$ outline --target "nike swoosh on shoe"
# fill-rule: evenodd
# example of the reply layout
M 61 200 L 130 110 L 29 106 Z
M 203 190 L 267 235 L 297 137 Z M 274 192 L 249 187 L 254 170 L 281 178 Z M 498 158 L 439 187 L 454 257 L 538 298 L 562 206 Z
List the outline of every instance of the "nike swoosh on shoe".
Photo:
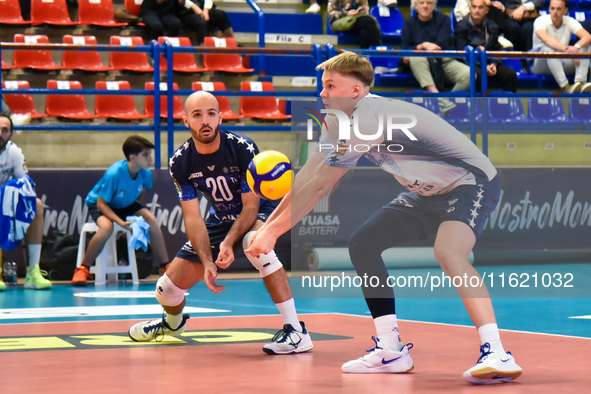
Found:
M 399 356 L 399 357 L 389 360 L 385 360 L 384 357 L 382 360 L 382 364 L 388 364 L 397 360 L 401 358 L 403 356 Z

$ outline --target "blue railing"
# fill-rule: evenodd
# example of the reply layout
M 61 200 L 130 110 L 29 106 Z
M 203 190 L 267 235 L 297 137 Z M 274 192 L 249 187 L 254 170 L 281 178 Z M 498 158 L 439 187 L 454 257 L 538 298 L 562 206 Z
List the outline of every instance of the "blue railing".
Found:
M 125 90 L 124 94 L 135 95 L 154 95 L 154 112 L 153 125 L 136 125 L 132 126 L 84 124 L 38 124 L 22 126 L 23 129 L 42 130 L 153 130 L 156 149 L 155 168 L 161 168 L 161 133 L 164 129 L 168 133 L 167 148 L 168 158 L 174 151 L 174 131 L 185 130 L 184 126 L 175 126 L 173 117 L 169 115 L 165 124 L 161 124 L 160 113 L 160 98 L 164 93 L 168 99 L 168 115 L 173 113 L 173 96 L 192 94 L 191 90 L 172 90 L 174 53 L 200 53 L 257 54 L 265 56 L 282 55 L 311 56 L 317 65 L 342 51 L 329 44 L 322 47 L 316 43 L 309 49 L 251 48 L 181 47 L 176 47 L 167 42 L 163 45 L 159 45 L 153 40 L 150 45 L 138 46 L 96 45 L 46 44 L 26 44 L 0 43 L 0 55 L 2 50 L 29 49 L 93 51 L 109 51 L 142 52 L 150 54 L 154 63 L 153 81 L 155 86 L 153 91 L 137 89 Z M 366 56 L 443 57 L 466 59 L 472 71 L 485 64 L 489 56 L 504 58 L 573 57 L 572 55 L 522 52 L 486 52 L 468 48 L 464 51 L 432 51 L 394 50 L 383 51 L 375 50 L 358 50 L 354 51 Z M 316 97 L 321 91 L 321 72 L 317 71 L 317 91 L 275 91 L 271 92 L 215 91 L 211 94 L 223 96 L 267 96 L 290 97 Z M 86 94 L 121 95 L 122 91 L 115 91 L 92 89 L 68 90 L 36 89 L 9 90 L 12 94 Z M 420 93 L 426 96 L 466 97 L 475 98 L 487 96 L 487 79 L 485 70 L 481 73 L 482 77 L 481 93 L 477 92 L 475 76 L 475 72 L 471 72 L 470 92 L 432 93 Z M 253 131 L 290 131 L 293 127 L 286 125 L 267 125 L 247 126 L 238 125 L 224 127 L 230 130 Z M 165 93 L 160 90 L 160 54 L 166 57 L 168 66 L 165 75 L 168 87 Z M 485 110 L 481 131 L 483 138 L 483 152 L 488 153 L 488 131 Z M 472 140 L 476 143 L 477 135 L 475 109 L 471 106 L 470 132 Z M 379 92 L 383 96 L 410 97 L 418 93 L 390 92 Z M 591 53 L 574 56 L 584 58 L 591 57 Z M 536 95 L 529 93 L 515 96 L 531 97 Z M 574 94 L 568 97 L 587 96 Z M 0 99 L 3 92 L 0 86 Z

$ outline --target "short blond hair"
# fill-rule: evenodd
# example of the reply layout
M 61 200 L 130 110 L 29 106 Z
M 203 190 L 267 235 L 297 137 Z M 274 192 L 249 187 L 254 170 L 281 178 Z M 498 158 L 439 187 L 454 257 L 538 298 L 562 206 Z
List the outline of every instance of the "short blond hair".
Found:
M 316 67 L 316 70 L 336 71 L 344 75 L 356 78 L 358 80 L 368 86 L 369 86 L 373 83 L 375 75 L 373 66 L 368 59 L 356 53 L 350 51 L 346 51 L 338 55 L 327 60 Z

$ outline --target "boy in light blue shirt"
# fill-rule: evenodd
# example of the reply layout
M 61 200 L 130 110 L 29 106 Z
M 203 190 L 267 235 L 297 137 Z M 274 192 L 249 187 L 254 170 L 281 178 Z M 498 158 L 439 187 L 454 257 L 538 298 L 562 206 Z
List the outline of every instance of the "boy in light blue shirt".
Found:
M 86 250 L 81 266 L 75 270 L 72 281 L 73 285 L 86 285 L 86 281 L 90 278 L 90 267 L 101 252 L 112 233 L 115 223 L 129 230 L 132 223 L 125 218 L 129 216 L 142 216 L 150 226 L 149 232 L 154 258 L 160 266 L 165 266 L 169 261 L 162 233 L 155 217 L 149 210 L 138 201 L 145 191 L 151 189 L 153 185 L 153 177 L 149 168 L 153 163 L 152 151 L 155 147 L 151 142 L 140 136 L 131 136 L 123 143 L 123 151 L 127 160 L 121 160 L 113 164 L 93 188 L 84 201 L 89 208 L 89 216 L 93 218 L 99 228 L 91 240 Z

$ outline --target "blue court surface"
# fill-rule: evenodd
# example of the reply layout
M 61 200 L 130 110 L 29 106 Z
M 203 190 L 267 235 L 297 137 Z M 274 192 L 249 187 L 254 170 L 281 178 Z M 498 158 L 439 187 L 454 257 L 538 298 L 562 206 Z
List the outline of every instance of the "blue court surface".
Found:
M 9 288 L 0 295 L 0 324 L 63 322 L 106 320 L 152 319 L 159 316 L 163 311 L 153 296 L 154 282 L 135 284 L 120 282 L 100 286 L 74 287 L 64 284 L 56 284 L 50 291 L 38 291 L 26 290 L 22 286 Z M 507 298 L 495 296 L 495 290 L 491 289 L 499 327 L 508 330 L 591 338 L 591 299 L 582 297 L 585 293 L 591 297 L 591 264 L 562 264 L 554 271 L 573 274 L 577 298 L 556 297 L 550 298 L 532 297 L 534 283 L 530 278 L 528 292 L 520 292 L 518 297 Z M 211 293 L 202 282 L 188 291 L 186 311 L 194 317 L 274 315 L 278 313 L 260 278 L 217 280 L 228 288 L 220 295 Z M 397 297 L 397 316 L 403 320 L 473 326 L 461 300 L 454 296 L 439 298 L 432 297 L 410 298 L 404 290 L 395 290 Z M 302 289 L 302 280 L 292 277 L 291 284 L 295 295 L 298 312 L 304 314 L 340 313 L 353 315 L 370 316 L 360 290 L 356 287 L 347 292 L 347 298 L 333 298 L 329 289 L 313 290 Z M 552 265 L 535 266 L 530 265 L 519 268 L 519 272 L 542 272 L 552 270 Z M 424 274 L 424 269 L 391 270 L 391 274 Z M 497 281 L 503 267 L 495 267 L 487 272 L 495 272 Z M 417 289 L 421 291 L 410 293 L 429 295 L 429 289 Z M 487 268 L 479 267 L 481 274 Z M 569 294 L 550 292 L 546 294 Z M 338 275 L 333 272 L 327 275 Z

